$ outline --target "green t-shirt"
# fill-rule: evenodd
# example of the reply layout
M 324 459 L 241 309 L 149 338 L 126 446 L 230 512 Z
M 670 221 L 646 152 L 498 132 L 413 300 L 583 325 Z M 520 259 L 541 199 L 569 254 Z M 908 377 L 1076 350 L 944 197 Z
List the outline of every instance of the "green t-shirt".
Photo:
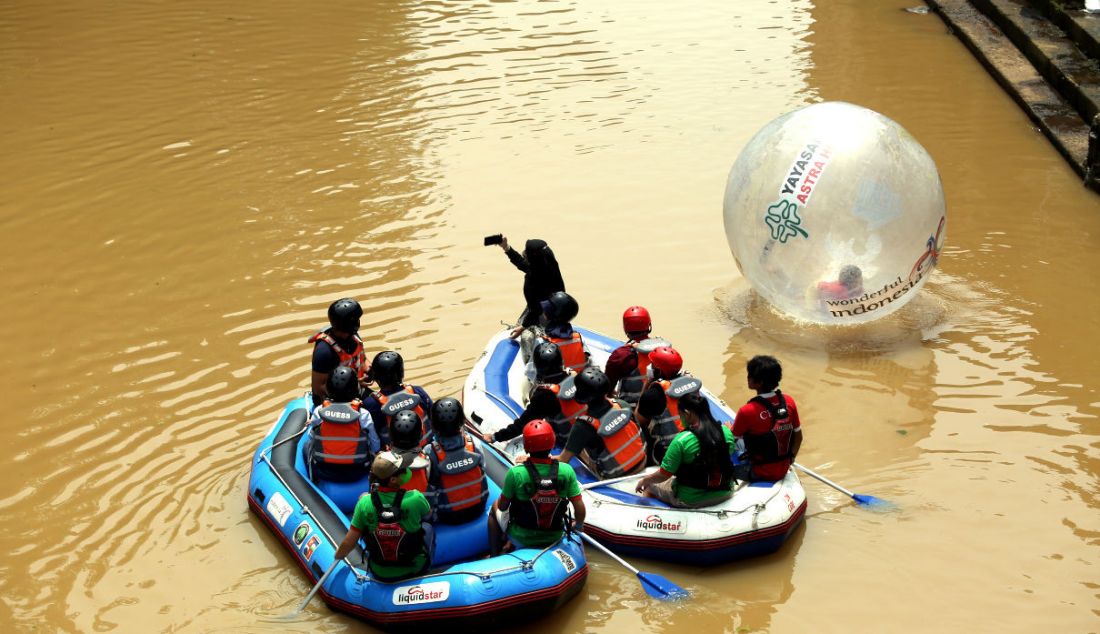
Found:
M 694 433 L 690 431 L 684 431 L 677 434 L 671 442 L 661 464 L 661 469 L 674 474 L 680 469 L 681 465 L 693 463 L 699 453 L 699 442 Z M 694 504 L 716 496 L 716 491 L 704 489 L 683 485 L 674 480 L 672 486 L 677 497 L 685 503 Z M 736 441 L 729 428 L 725 425 L 720 425 L 730 456 L 734 453 L 736 446 Z M 731 478 L 727 491 L 734 485 Z
M 431 515 L 431 507 L 425 496 L 420 491 L 406 491 L 401 503 L 403 516 L 399 524 L 405 530 L 411 532 L 420 530 L 422 521 Z M 355 507 L 351 521 L 353 527 L 365 533 L 371 532 L 378 527 L 379 517 L 369 494 L 360 497 Z M 427 559 L 426 553 L 416 557 L 410 566 L 385 565 L 369 559 L 368 567 L 378 578 L 395 578 L 415 573 L 424 567 Z M 379 490 L 379 497 L 384 504 L 388 505 L 393 502 L 396 492 L 388 490 Z
M 531 498 L 530 491 L 534 491 L 534 484 L 525 466 L 521 464 L 511 468 L 507 473 L 502 489 L 501 496 L 510 500 L 513 508 L 517 503 L 527 504 Z M 531 547 L 544 547 L 561 539 L 563 532 L 558 530 L 531 529 L 519 526 L 513 521 L 509 522 L 508 534 L 523 545 Z M 561 484 L 559 491 L 563 498 L 570 499 L 580 495 L 581 491 L 573 467 L 564 463 L 559 463 L 558 479 Z M 535 462 L 535 469 L 541 475 L 549 475 L 551 467 L 551 463 Z

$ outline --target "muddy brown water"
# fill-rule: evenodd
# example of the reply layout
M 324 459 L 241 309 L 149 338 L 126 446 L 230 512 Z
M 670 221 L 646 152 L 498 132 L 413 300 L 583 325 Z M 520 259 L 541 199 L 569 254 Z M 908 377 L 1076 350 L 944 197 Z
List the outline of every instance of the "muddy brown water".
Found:
M 244 502 L 251 453 L 286 401 L 308 389 L 309 337 L 332 299 L 351 294 L 364 303 L 367 348 L 402 350 L 410 378 L 437 396 L 456 394 L 487 338 L 519 309 L 520 275 L 480 236 L 543 237 L 554 247 L 587 326 L 615 335 L 623 307 L 642 302 L 655 314 L 656 332 L 677 343 L 695 373 L 732 404 L 747 398 L 742 365 L 753 353 L 774 353 L 785 363 L 784 389 L 798 398 L 807 432 L 800 460 L 853 490 L 892 500 L 898 510 L 873 514 L 808 478 L 808 520 L 775 555 L 705 570 L 635 561 L 695 591 L 694 600 L 673 606 L 648 601 L 632 575 L 598 554 L 581 596 L 528 631 L 1100 631 L 1097 350 L 1100 203 L 937 18 L 901 11 L 913 1 L 731 2 L 350 2 L 231 5 L 211 2 L 35 3 L 17 0 L 0 5 L 0 274 L 4 452 L 0 456 L 0 628 L 9 631 L 369 631 L 370 627 L 315 603 L 297 622 L 271 622 L 302 599 L 308 582 Z M 948 198 L 948 238 L 939 269 L 915 301 L 889 319 L 855 329 L 811 328 L 792 323 L 760 304 L 736 272 L 720 227 L 725 173 L 752 132 L 780 113 L 818 100 L 846 100 L 879 110 L 903 124 L 937 160 Z

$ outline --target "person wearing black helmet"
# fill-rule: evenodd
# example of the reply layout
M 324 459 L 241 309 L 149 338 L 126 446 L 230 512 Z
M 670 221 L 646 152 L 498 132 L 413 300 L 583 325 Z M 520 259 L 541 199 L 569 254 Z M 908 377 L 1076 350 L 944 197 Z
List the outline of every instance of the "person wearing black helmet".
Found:
M 408 461 L 411 477 L 402 487 L 408 490 L 427 491 L 430 462 L 423 454 L 421 450 L 424 433 L 424 427 L 420 416 L 414 411 L 410 409 L 404 409 L 396 413 L 392 418 L 390 426 L 391 450 L 399 456 Z
M 363 341 L 359 337 L 360 320 L 363 314 L 362 308 L 356 300 L 349 298 L 342 298 L 332 303 L 328 309 L 329 328 L 318 332 L 309 339 L 309 343 L 313 344 L 311 387 L 314 403 L 319 403 L 327 397 L 326 384 L 331 373 L 335 368 L 342 365 L 352 368 L 356 373 L 361 389 L 368 383 L 366 358 Z
M 573 398 L 575 387 L 573 380 L 574 374 L 564 368 L 560 349 L 554 343 L 542 343 L 535 348 L 532 359 L 536 383 L 531 393 L 529 402 L 523 413 L 509 425 L 491 434 L 485 433 L 482 438 L 488 442 L 503 442 L 519 436 L 527 423 L 536 419 L 541 419 L 550 423 L 559 437 L 563 439 L 567 437 L 574 421 L 587 409 Z
M 430 421 L 426 419 L 433 401 L 422 387 L 404 384 L 404 364 L 402 356 L 397 351 L 383 351 L 375 356 L 370 367 L 370 374 L 378 386 L 378 390 L 371 393 L 364 401 L 364 406 L 371 414 L 383 445 L 391 445 L 390 428 L 392 417 L 402 410 L 409 409 L 415 412 L 430 429 Z
M 431 410 L 433 432 L 431 441 L 425 450 L 431 462 L 427 495 L 434 508 L 438 522 L 460 525 L 483 514 L 488 496 L 488 488 L 484 468 L 484 458 L 470 434 L 462 429 L 466 419 L 461 404 L 456 398 L 444 397 L 434 403 Z
M 359 385 L 355 370 L 346 366 L 337 366 L 330 374 L 326 385 L 328 397 L 316 406 L 310 418 L 306 433 L 305 448 L 312 476 L 333 481 L 355 481 L 363 478 L 366 474 L 371 461 L 381 448 L 371 415 L 362 405 L 359 399 Z
M 597 368 L 586 368 L 575 379 L 576 390 L 574 400 L 587 407 L 586 413 L 578 417 L 569 434 L 563 450 L 557 458 L 562 462 L 568 462 L 576 455 L 581 458 L 582 462 L 601 479 L 613 478 L 635 473 L 644 469 L 646 462 L 646 445 L 640 426 L 633 420 L 631 408 L 622 402 L 612 402 L 607 397 L 611 387 L 610 382 L 605 374 Z
M 553 293 L 549 298 L 541 303 L 547 319 L 545 326 L 532 328 L 530 338 L 526 340 L 521 337 L 521 350 L 533 350 L 534 346 L 544 342 L 553 343 L 560 348 L 565 367 L 574 372 L 579 372 L 588 365 L 589 355 L 581 334 L 574 329 L 571 323 L 580 310 L 575 299 L 563 291 Z M 528 360 L 530 356 L 529 352 L 523 359 Z

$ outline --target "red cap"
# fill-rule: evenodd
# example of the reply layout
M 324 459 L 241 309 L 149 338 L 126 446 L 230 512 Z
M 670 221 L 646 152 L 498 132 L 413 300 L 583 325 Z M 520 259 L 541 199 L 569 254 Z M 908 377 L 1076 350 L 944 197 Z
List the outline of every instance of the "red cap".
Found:
M 530 453 L 533 452 L 548 451 L 554 448 L 556 436 L 552 426 L 547 421 L 540 419 L 536 419 L 527 423 L 523 429 L 523 440 L 525 450 Z
M 650 364 L 656 370 L 660 372 L 663 378 L 672 378 L 678 374 L 682 368 L 683 362 L 681 355 L 675 349 L 670 346 L 660 346 L 653 350 L 649 355 Z
M 624 311 L 623 316 L 623 327 L 625 333 L 642 332 L 649 333 L 652 327 L 651 317 L 647 309 L 641 306 L 631 306 Z

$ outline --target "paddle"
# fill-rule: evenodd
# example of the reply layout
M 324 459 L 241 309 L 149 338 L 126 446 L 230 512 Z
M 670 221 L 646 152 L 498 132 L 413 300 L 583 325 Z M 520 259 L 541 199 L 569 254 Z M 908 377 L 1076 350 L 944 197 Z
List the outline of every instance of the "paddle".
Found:
M 612 484 L 631 479 L 643 477 L 652 472 L 652 468 L 638 473 L 609 479 L 596 481 L 585 484 L 580 487 L 583 490 L 587 490 Z
M 793 465 L 801 471 L 850 497 L 860 505 L 884 507 L 891 506 L 891 503 L 873 496 L 856 494 L 844 488 L 828 479 L 797 463 Z
M 691 596 L 689 592 L 657 574 L 640 571 L 608 549 L 586 533 L 580 532 L 580 536 L 586 541 L 632 572 L 640 579 L 642 587 L 646 593 L 653 597 L 666 601 L 686 599 Z
M 340 560 L 334 560 L 333 562 L 317 582 L 294 612 L 287 614 L 284 618 L 288 619 L 296 617 L 302 612 L 313 597 L 319 590 L 324 582 L 333 571 Z

